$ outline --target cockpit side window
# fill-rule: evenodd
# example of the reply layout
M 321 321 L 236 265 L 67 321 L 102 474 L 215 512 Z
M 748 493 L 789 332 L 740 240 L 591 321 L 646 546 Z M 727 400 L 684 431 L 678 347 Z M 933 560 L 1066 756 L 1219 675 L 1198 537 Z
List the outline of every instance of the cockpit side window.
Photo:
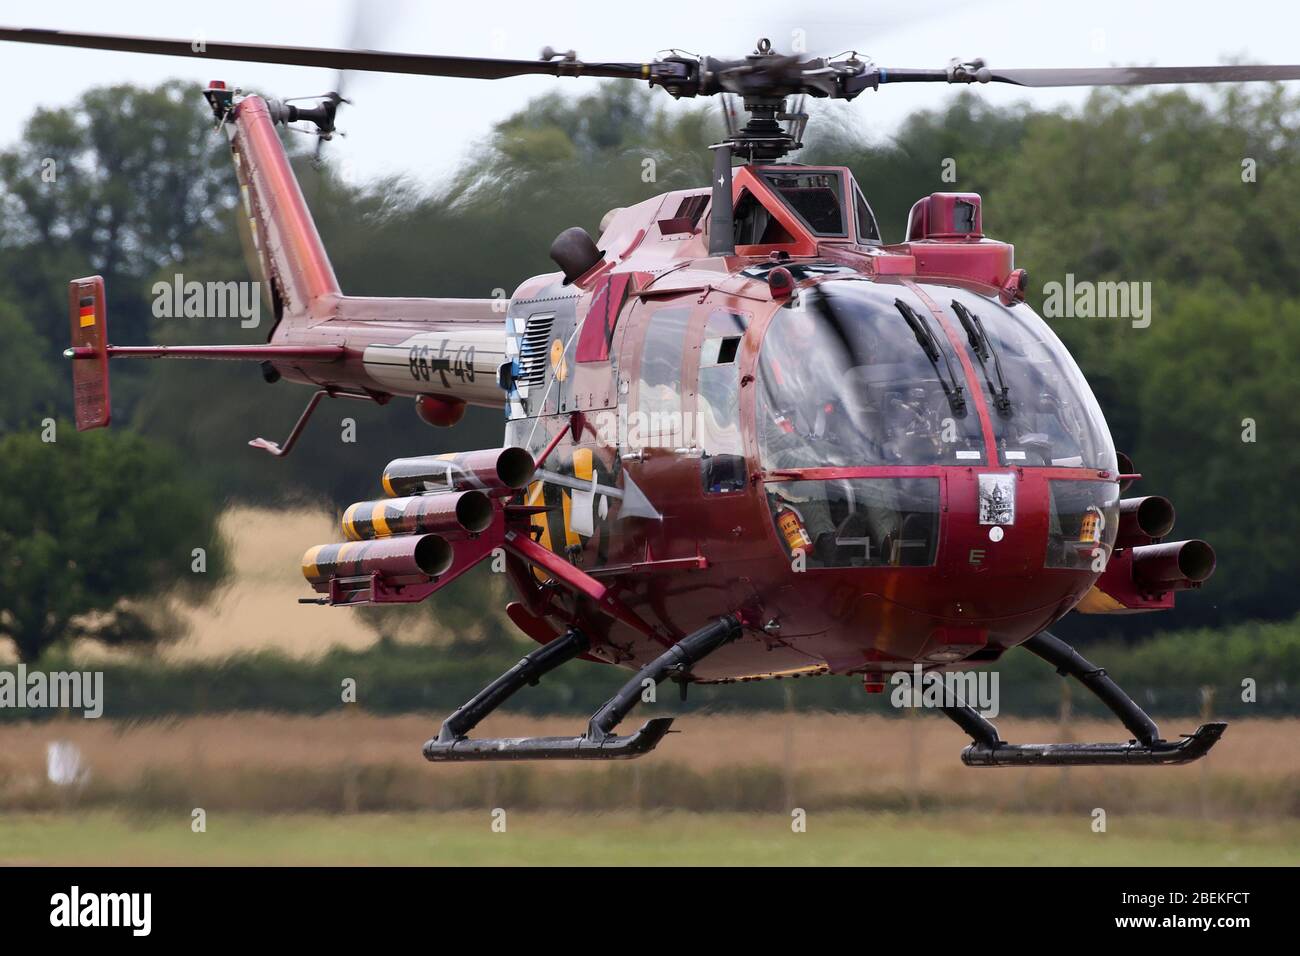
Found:
M 690 318 L 690 309 L 686 307 L 662 307 L 651 316 L 645 332 L 644 348 L 641 356 L 635 408 L 640 417 L 628 426 L 628 444 L 635 448 L 658 447 L 673 447 L 682 443 L 685 433 L 682 410 L 682 373 L 686 333 Z
M 922 477 L 918 478 L 771 482 L 766 487 L 769 508 L 779 537 L 792 559 L 799 552 L 808 568 L 933 566 L 936 558 L 940 526 L 940 494 L 938 478 Z
M 815 235 L 825 237 L 841 237 L 847 235 L 843 209 L 843 185 L 839 174 L 832 171 L 792 170 L 763 170 L 761 174 L 763 179 L 784 202 Z
M 860 242 L 875 243 L 881 241 L 877 222 L 873 212 L 867 202 L 860 189 L 854 186 L 855 205 L 855 212 L 857 223 L 857 236 Z
M 705 327 L 701 350 L 697 407 L 697 429 L 701 455 L 701 474 L 704 493 L 726 493 L 744 490 L 746 483 L 744 448 L 739 411 L 739 371 L 737 361 L 740 345 L 748 324 L 747 316 L 729 311 L 718 311 L 710 314 Z
M 735 207 L 733 233 L 736 246 L 750 245 L 789 244 L 795 241 L 787 230 L 751 192 L 744 189 Z

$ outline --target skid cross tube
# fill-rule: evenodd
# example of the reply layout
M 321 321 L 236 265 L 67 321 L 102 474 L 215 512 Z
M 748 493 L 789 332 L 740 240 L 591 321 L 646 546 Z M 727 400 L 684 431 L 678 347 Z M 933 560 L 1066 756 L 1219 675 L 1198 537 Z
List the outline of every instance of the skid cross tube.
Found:
M 1122 743 L 1013 744 L 1002 741 L 995 726 L 976 710 L 964 704 L 942 708 L 943 712 L 974 740 L 962 753 L 963 764 L 980 767 L 1006 766 L 1148 765 L 1188 763 L 1204 756 L 1222 736 L 1227 723 L 1205 723 L 1177 742 L 1161 739 L 1156 723 L 1100 668 L 1095 666 L 1066 643 L 1045 631 L 1028 640 L 1023 646 L 1057 668 L 1059 674 L 1074 677 L 1101 700 L 1134 735 L 1135 739 Z
M 526 685 L 535 687 L 542 676 L 588 649 L 589 641 L 581 631 L 571 628 L 558 638 L 535 649 L 464 704 L 445 720 L 436 739 L 437 742 L 453 742 L 464 737 L 489 714 Z
M 666 717 L 652 718 L 631 735 L 617 736 L 612 731 L 641 698 L 647 680 L 657 684 L 670 677 L 682 677 L 691 666 L 740 634 L 741 626 L 737 617 L 727 615 L 681 639 L 630 679 L 591 717 L 585 735 L 573 737 L 553 737 L 470 739 L 465 734 L 523 686 L 587 649 L 587 639 L 574 627 L 561 638 L 535 650 L 446 719 L 438 736 L 424 744 L 424 756 L 432 762 L 552 759 L 626 759 L 640 756 L 654 749 L 668 731 L 674 719 Z
M 1060 675 L 1074 677 L 1096 696 L 1114 713 L 1139 742 L 1149 747 L 1160 740 L 1160 732 L 1155 722 L 1107 674 L 1104 668 L 1096 667 L 1069 645 L 1047 632 L 1041 632 L 1028 640 L 1022 646 L 1055 667 Z
M 639 671 L 605 704 L 591 718 L 586 735 L 589 739 L 600 740 L 608 739 L 614 728 L 631 710 L 639 700 L 648 680 L 657 685 L 670 676 L 684 676 L 691 666 L 721 646 L 739 635 L 740 627 L 737 618 L 726 616 L 688 635 Z

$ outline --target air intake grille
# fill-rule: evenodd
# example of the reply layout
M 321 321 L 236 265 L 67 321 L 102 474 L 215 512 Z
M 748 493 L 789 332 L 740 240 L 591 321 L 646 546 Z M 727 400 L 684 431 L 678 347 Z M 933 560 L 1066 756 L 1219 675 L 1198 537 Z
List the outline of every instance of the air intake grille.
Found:
M 554 312 L 531 315 L 528 320 L 520 347 L 519 357 L 521 374 L 518 380 L 521 384 L 540 385 L 544 380 L 551 330 L 555 316 Z

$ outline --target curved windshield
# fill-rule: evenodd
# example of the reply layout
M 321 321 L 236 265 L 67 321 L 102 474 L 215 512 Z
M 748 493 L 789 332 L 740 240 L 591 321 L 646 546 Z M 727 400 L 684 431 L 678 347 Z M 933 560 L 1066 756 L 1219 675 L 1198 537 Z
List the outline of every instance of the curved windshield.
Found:
M 939 302 L 949 305 L 949 313 L 961 322 L 963 309 L 970 321 L 963 333 L 975 372 L 991 396 L 989 407 L 1001 463 L 1009 466 L 1074 467 L 1117 470 L 1116 456 L 1111 438 L 1099 407 L 1087 383 L 1065 347 L 1047 325 L 1029 306 L 1021 304 L 1009 309 L 997 302 L 967 291 L 954 289 Z M 970 326 L 974 326 L 979 340 L 981 327 L 987 346 L 979 351 L 969 343 Z M 1005 386 L 1006 392 L 1000 408 L 995 400 Z
M 769 470 L 838 466 L 980 464 L 983 460 L 979 418 L 966 392 L 961 366 L 944 333 L 925 305 L 903 287 L 846 279 L 823 282 L 777 313 L 765 333 L 758 368 L 757 430 L 762 466 Z

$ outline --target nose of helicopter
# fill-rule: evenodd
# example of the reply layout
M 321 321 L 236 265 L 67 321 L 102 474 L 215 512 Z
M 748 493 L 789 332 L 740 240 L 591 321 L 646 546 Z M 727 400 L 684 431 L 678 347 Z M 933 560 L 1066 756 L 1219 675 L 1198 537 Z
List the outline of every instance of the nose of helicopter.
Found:
M 972 469 L 948 478 L 948 570 L 956 582 L 965 582 L 972 593 L 966 601 L 987 616 L 996 617 L 1000 610 L 1042 608 L 1058 603 L 1071 608 L 1104 570 L 1116 539 L 1119 522 L 1119 487 L 1112 472 L 1077 469 L 1021 469 L 985 472 Z
M 813 487 L 788 491 L 790 508 L 811 521 L 813 574 L 798 575 L 780 609 L 786 621 L 808 635 L 825 627 L 826 658 L 832 669 L 852 669 L 865 650 L 870 660 L 944 663 L 993 657 L 1054 622 L 1082 599 L 1100 575 L 1116 536 L 1118 487 L 1113 475 L 1081 469 L 1002 469 L 957 467 L 934 469 L 910 479 L 859 479 L 826 477 L 861 500 L 875 492 L 878 511 L 888 499 L 896 520 L 853 527 L 843 520 L 833 534 L 815 532 L 819 524 Z M 924 511 L 923 494 L 888 493 L 880 486 L 898 480 L 933 483 L 936 494 L 931 514 Z M 782 504 L 775 511 L 778 533 L 784 530 Z M 801 528 L 791 518 L 788 531 L 796 534 Z M 823 548 L 827 537 L 834 539 L 835 550 Z M 830 510 L 839 515 L 844 502 L 835 502 Z
M 1113 545 L 1117 521 L 1118 484 L 1091 474 L 1037 473 L 1033 471 L 963 469 L 951 469 L 944 475 L 945 507 L 941 521 L 941 542 L 930 587 L 888 588 L 865 596 L 857 612 L 892 619 L 895 631 L 909 635 L 908 657 L 936 662 L 962 660 L 989 646 L 1010 647 L 1048 625 L 1075 606 L 1098 578 Z

